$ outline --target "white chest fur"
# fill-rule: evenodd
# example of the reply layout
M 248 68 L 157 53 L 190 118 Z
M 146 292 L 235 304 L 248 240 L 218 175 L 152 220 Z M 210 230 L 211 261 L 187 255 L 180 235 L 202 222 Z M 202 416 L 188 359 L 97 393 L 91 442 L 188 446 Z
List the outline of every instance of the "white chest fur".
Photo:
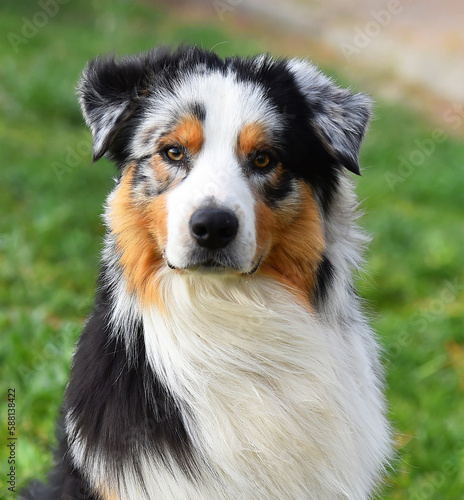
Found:
M 152 367 L 185 411 L 186 425 L 196 448 L 205 461 L 204 479 L 201 485 L 184 485 L 181 496 L 179 480 L 145 479 L 163 494 L 162 498 L 223 499 L 309 499 L 368 498 L 369 492 L 380 471 L 388 438 L 387 426 L 383 416 L 383 400 L 368 357 L 372 352 L 372 338 L 365 333 L 333 331 L 316 320 L 312 313 L 296 303 L 290 292 L 271 280 L 257 277 L 242 278 L 187 277 L 170 272 L 159 281 L 166 310 L 151 309 L 144 312 L 143 317 L 147 354 Z

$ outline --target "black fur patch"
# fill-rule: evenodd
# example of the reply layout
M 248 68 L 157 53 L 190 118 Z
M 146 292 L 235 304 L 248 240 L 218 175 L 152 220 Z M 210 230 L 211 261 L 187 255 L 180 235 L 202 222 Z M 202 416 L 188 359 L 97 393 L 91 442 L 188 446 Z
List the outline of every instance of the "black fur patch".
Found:
M 194 117 L 198 119 L 200 122 L 204 122 L 206 118 L 206 110 L 205 106 L 201 103 L 192 103 L 190 106 L 190 111 Z
M 265 185 L 264 190 L 264 195 L 266 203 L 272 208 L 278 208 L 280 202 L 286 198 L 290 194 L 293 189 L 293 182 L 295 178 L 290 171 L 284 170 L 281 178 L 278 183 L 279 184 L 271 183 Z
M 314 292 L 313 298 L 316 304 L 317 305 L 326 300 L 328 296 L 328 292 L 329 288 L 334 281 L 335 273 L 335 269 L 331 261 L 324 255 L 323 258 L 318 268 L 316 278 L 316 286 Z
M 193 476 L 195 467 L 192 445 L 183 423 L 181 412 L 170 393 L 156 377 L 147 361 L 143 337 L 142 324 L 132 333 L 137 359 L 129 360 L 125 345 L 112 336 L 108 323 L 111 300 L 107 290 L 102 286 L 97 296 L 95 309 L 80 338 L 73 361 L 70 381 L 65 395 L 64 411 L 72 417 L 81 438 L 87 443 L 87 454 L 102 453 L 108 466 L 108 470 L 117 472 L 122 463 L 128 463 L 137 468 L 140 464 L 140 449 L 168 465 L 168 457 L 174 459 L 187 476 Z M 68 436 L 69 445 L 72 449 L 74 436 Z
M 147 155 L 139 160 L 135 166 L 131 180 L 131 184 L 132 188 L 136 188 L 142 186 L 148 192 L 152 193 L 151 196 L 154 196 L 158 194 L 154 190 L 150 189 L 154 181 L 147 173 L 147 170 L 150 168 L 149 165 L 152 159 L 152 155 Z

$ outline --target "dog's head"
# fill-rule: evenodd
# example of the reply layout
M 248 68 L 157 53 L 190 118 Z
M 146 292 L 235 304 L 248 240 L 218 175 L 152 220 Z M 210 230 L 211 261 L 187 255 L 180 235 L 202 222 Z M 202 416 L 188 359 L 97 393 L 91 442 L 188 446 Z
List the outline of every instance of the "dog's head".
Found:
M 131 288 L 147 302 L 153 299 L 152 287 L 156 273 L 166 265 L 175 272 L 209 272 L 235 274 L 267 274 L 306 294 L 311 290 L 324 250 L 322 220 L 331 207 L 331 202 L 344 168 L 359 174 L 358 151 L 369 117 L 370 100 L 365 96 L 340 89 L 307 62 L 299 60 L 275 60 L 267 56 L 221 59 L 213 53 L 194 48 L 182 48 L 174 52 L 163 48 L 138 56 L 119 60 L 98 58 L 87 66 L 79 84 L 80 101 L 85 119 L 93 134 L 93 161 L 105 155 L 117 163 L 120 173 L 118 184 L 108 200 L 107 217 L 110 230 L 116 241 L 119 263 Z

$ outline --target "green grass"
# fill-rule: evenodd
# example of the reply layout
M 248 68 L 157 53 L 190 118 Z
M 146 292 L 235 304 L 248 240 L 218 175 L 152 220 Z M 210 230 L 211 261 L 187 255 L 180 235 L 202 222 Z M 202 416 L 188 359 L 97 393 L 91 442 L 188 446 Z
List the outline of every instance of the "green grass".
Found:
M 17 480 L 20 485 L 34 477 L 43 478 L 50 464 L 55 421 L 67 378 L 72 349 L 92 303 L 102 232 L 99 215 L 104 198 L 112 184 L 113 167 L 104 161 L 91 166 L 89 132 L 85 130 L 74 93 L 75 82 L 86 61 L 100 53 L 134 53 L 160 43 L 193 42 L 222 54 L 249 54 L 267 50 L 256 41 L 235 39 L 223 23 L 189 26 L 187 19 L 164 10 L 121 0 L 113 2 L 88 0 L 61 5 L 58 13 L 15 51 L 7 36 L 10 32 L 21 35 L 25 19 L 32 20 L 40 8 L 36 2 L 11 2 L 0 9 L 0 147 L 2 162 L 0 237 L 0 327 L 1 331 L 0 376 L 2 390 L 0 468 L 3 479 L 7 470 L 8 449 L 4 445 L 7 387 L 16 388 L 17 437 Z M 359 283 L 385 350 L 391 418 L 398 433 L 400 457 L 382 498 L 457 500 L 464 490 L 464 328 L 464 272 L 462 267 L 464 186 L 464 149 L 459 141 L 446 136 L 421 163 L 398 180 L 400 156 L 408 157 L 420 148 L 416 142 L 431 139 L 433 126 L 402 108 L 380 103 L 362 152 L 363 177 L 358 180 L 358 190 L 367 214 L 361 222 L 374 236 L 368 256 L 368 281 Z M 4 479 L 0 487 L 0 498 L 16 498 L 8 494 Z

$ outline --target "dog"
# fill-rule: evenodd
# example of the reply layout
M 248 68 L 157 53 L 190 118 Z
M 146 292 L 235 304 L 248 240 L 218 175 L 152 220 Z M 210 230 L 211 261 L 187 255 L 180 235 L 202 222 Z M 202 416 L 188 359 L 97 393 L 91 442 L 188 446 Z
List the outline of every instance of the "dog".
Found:
M 369 499 L 379 489 L 391 456 L 391 434 L 383 391 L 383 376 L 378 347 L 353 286 L 353 274 L 360 266 L 368 237 L 357 227 L 357 204 L 350 173 L 359 174 L 358 152 L 370 117 L 371 101 L 366 95 L 341 89 L 306 59 L 275 59 L 269 56 L 219 58 L 214 52 L 184 46 L 174 49 L 162 47 L 137 56 L 121 58 L 97 58 L 86 66 L 77 88 L 83 115 L 93 135 L 93 162 L 105 155 L 117 165 L 118 177 L 103 209 L 106 232 L 95 304 L 78 343 L 63 404 L 64 426 L 60 462 L 48 487 L 38 487 L 24 498 L 108 500 L 144 500 Z

